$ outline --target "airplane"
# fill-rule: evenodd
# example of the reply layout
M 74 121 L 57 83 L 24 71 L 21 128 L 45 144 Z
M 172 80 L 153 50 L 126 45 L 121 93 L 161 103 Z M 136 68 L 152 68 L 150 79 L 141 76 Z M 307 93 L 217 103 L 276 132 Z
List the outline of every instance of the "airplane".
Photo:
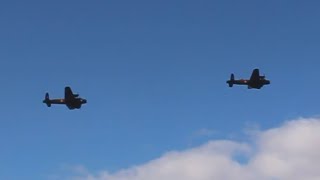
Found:
M 251 88 L 259 89 L 265 85 L 271 84 L 269 83 L 271 82 L 264 77 L 266 76 L 260 76 L 259 69 L 254 69 L 250 78 L 251 79 L 243 79 L 235 80 L 234 74 L 231 74 L 230 80 L 227 81 L 227 82 L 229 85 L 229 87 L 233 87 L 234 84 L 241 85 L 247 85 L 248 87 L 248 89 L 253 89 Z
M 45 95 L 45 99 L 42 101 L 49 107 L 51 107 L 51 104 L 64 104 L 71 110 L 76 109 L 80 109 L 82 105 L 87 103 L 87 100 L 79 97 L 79 94 L 73 94 L 73 93 L 70 87 L 66 86 L 68 87 L 65 87 L 65 95 L 64 99 L 49 99 L 49 93 L 46 93 Z

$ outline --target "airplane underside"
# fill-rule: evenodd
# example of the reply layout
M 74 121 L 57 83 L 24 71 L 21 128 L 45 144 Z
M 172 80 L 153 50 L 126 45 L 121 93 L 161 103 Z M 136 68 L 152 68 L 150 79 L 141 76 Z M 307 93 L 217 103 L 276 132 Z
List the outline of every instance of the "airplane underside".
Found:
M 247 85 L 247 88 L 250 89 L 261 89 L 264 85 L 265 84 L 257 83 L 251 83 L 247 81 L 249 80 L 233 80 L 235 81 L 230 81 L 226 82 L 229 84 L 229 87 L 233 87 L 233 85 Z

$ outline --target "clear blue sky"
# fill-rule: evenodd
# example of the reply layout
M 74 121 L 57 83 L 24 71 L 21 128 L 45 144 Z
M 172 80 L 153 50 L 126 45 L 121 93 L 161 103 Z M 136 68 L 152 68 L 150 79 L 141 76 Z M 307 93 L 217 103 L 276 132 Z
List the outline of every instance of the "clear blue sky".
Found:
M 320 49 L 319 1 L 275 0 L 240 0 L 164 0 L 160 1 L 140 0 L 135 1 L 125 0 L 90 1 L 74 0 L 39 1 L 4 0 L 0 3 L 0 122 L 0 179 L 16 180 L 21 179 L 41 180 L 56 172 L 63 165 L 81 164 L 92 170 L 106 169 L 114 171 L 151 160 L 170 150 L 179 150 L 203 143 L 210 139 L 242 137 L 244 128 L 249 124 L 257 124 L 263 129 L 275 126 L 286 120 L 302 116 L 319 116 L 320 83 Z M 81 110 L 70 111 L 64 106 L 53 106 L 49 109 L 42 102 L 45 92 L 49 92 L 51 97 L 62 97 L 65 85 L 71 86 L 73 90 L 89 101 Z M 252 69 L 257 67 L 271 80 L 271 84 L 259 90 L 249 90 L 241 86 L 229 88 L 225 82 L 233 71 L 238 79 L 249 77 Z M 209 137 L 195 137 L 194 134 L 202 129 L 207 129 L 216 132 Z

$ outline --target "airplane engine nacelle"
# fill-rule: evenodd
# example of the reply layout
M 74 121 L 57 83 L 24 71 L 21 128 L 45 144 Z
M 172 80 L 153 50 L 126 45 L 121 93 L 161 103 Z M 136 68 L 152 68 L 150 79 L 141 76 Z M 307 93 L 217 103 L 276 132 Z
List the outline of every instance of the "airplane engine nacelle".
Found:
M 80 109 L 82 105 L 80 104 L 75 107 L 78 109 Z

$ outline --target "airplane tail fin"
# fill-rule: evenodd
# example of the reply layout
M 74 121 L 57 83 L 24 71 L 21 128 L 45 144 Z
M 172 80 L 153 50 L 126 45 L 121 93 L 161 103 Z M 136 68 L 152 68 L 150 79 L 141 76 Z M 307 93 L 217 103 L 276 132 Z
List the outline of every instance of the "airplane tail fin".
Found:
M 49 93 L 46 93 L 45 96 L 45 100 L 44 98 L 43 103 L 46 103 L 47 106 L 50 107 L 51 107 L 51 105 L 49 97 Z
M 235 78 L 234 79 L 234 74 L 231 74 L 229 82 L 228 80 L 227 82 L 229 85 L 229 87 L 233 87 L 234 82 Z

